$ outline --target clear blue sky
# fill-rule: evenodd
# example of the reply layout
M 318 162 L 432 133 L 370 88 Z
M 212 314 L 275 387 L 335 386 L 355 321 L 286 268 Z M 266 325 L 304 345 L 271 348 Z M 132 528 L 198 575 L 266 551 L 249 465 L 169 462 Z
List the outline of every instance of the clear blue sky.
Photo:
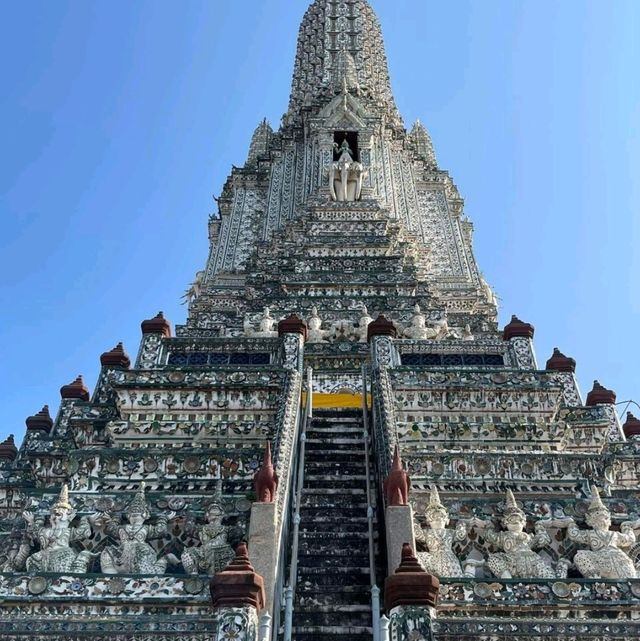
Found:
M 140 321 L 162 309 L 173 323 L 185 321 L 179 298 L 207 256 L 207 218 L 232 164 L 243 164 L 252 130 L 265 115 L 276 126 L 287 105 L 297 30 L 308 0 L 136 0 L 30 0 L 5 3 L 0 37 L 2 152 L 0 156 L 1 292 L 0 438 L 12 432 L 21 440 L 25 417 L 47 403 L 57 412 L 60 386 L 82 372 L 92 388 L 99 370 L 98 355 L 122 340 L 133 358 L 138 348 Z M 594 378 L 617 391 L 619 399 L 640 398 L 640 258 L 640 2 L 633 0 L 371 0 L 382 22 L 397 102 L 408 126 L 419 117 L 432 133 L 440 165 L 450 171 L 466 200 L 466 211 L 476 226 L 475 245 L 478 262 L 501 298 L 501 325 L 514 313 L 536 325 L 536 349 L 542 365 L 555 345 L 577 359 L 581 390 L 588 391 Z

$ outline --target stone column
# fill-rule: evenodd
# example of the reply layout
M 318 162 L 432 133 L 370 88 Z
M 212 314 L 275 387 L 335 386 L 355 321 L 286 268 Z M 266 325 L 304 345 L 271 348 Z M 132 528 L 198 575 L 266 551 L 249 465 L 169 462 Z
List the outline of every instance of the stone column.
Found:
M 136 369 L 152 369 L 158 366 L 162 352 L 162 339 L 171 337 L 171 325 L 164 317 L 163 313 L 159 312 L 155 318 L 144 320 L 141 324 L 141 330 L 143 335 L 135 365 Z
M 565 356 L 558 348 L 554 348 L 553 355 L 546 361 L 546 371 L 554 373 L 555 380 L 559 381 L 563 389 L 563 399 L 567 406 L 577 406 L 582 405 L 581 396 L 575 374 L 576 368 L 576 363 L 575 359 Z
M 111 390 L 109 379 L 110 373 L 115 370 L 130 370 L 131 362 L 130 358 L 125 351 L 122 343 L 118 343 L 112 350 L 103 353 L 100 357 L 101 369 L 94 393 L 92 402 L 97 403 L 106 404 L 113 400 L 110 398 Z
M 439 588 L 439 579 L 429 574 L 423 569 L 414 555 L 410 545 L 406 542 L 402 548 L 402 562 L 394 574 L 385 580 L 385 609 L 389 617 L 389 633 L 388 638 L 392 641 L 407 641 L 414 639 L 433 641 L 432 622 L 436 616 L 436 610 Z
M 596 380 L 591 391 L 587 395 L 585 406 L 590 407 L 600 406 L 607 417 L 609 421 L 609 433 L 608 438 L 610 442 L 617 442 L 626 440 L 616 409 L 616 396 L 615 392 L 604 387 Z
M 516 367 L 520 369 L 537 369 L 537 362 L 533 346 L 533 340 L 535 329 L 533 325 L 522 321 L 513 315 L 511 320 L 505 327 L 503 333 L 503 340 L 508 341 L 510 345 L 511 357 Z
M 367 330 L 367 341 L 371 344 L 372 354 L 372 361 L 374 369 L 381 367 L 393 367 L 400 364 L 400 357 L 393 343 L 393 339 L 397 337 L 397 331 L 392 322 L 388 320 L 383 316 L 379 314 L 378 318 L 369 324 Z
M 249 561 L 246 543 L 238 545 L 235 558 L 224 570 L 213 577 L 210 586 L 212 604 L 216 614 L 215 621 L 215 627 L 212 641 L 262 641 L 259 637 L 259 625 L 258 612 L 263 609 L 265 601 L 264 584 L 263 578 L 256 574 Z
M 301 372 L 303 367 L 303 347 L 308 335 L 307 323 L 294 314 L 283 320 L 278 323 L 278 335 L 282 340 L 282 364 L 285 369 L 296 369 Z

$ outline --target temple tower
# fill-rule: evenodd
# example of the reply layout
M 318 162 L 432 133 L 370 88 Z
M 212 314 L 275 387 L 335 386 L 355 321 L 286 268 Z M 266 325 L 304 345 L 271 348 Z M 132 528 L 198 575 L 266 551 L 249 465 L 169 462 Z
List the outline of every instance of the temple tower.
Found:
M 584 399 L 575 380 L 576 361 L 556 350 L 542 368 L 533 349 L 534 327 L 514 316 L 506 328 L 497 327 L 496 296 L 478 269 L 472 250 L 472 227 L 453 179 L 439 167 L 431 137 L 419 121 L 406 130 L 394 101 L 379 22 L 367 0 L 316 0 L 305 13 L 300 29 L 288 109 L 278 130 L 263 120 L 255 130 L 244 166 L 232 168 L 208 225 L 210 252 L 187 292 L 188 319 L 174 329 L 161 313 L 142 322 L 138 354 L 133 363 L 121 344 L 101 355 L 98 385 L 91 392 L 80 377 L 61 388 L 61 406 L 54 417 L 46 407 L 27 419 L 27 435 L 18 449 L 11 439 L 0 446 L 0 631 L 3 639 L 164 641 L 225 639 L 323 641 L 347 636 L 351 639 L 520 640 L 631 639 L 640 633 L 640 507 L 637 491 L 640 468 L 640 422 L 630 415 L 623 426 L 615 410 L 615 394 L 597 383 Z

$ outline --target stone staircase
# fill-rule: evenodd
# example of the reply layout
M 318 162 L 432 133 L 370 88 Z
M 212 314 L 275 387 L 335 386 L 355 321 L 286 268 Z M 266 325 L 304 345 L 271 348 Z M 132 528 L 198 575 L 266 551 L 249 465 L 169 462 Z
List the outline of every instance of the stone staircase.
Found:
M 300 514 L 300 527 L 297 586 L 295 595 L 292 637 L 294 641 L 329 641 L 341 637 L 356 641 L 372 640 L 366 484 L 366 464 L 364 446 L 362 413 L 358 410 L 337 410 L 316 410 L 307 432 L 305 463 L 305 479 Z

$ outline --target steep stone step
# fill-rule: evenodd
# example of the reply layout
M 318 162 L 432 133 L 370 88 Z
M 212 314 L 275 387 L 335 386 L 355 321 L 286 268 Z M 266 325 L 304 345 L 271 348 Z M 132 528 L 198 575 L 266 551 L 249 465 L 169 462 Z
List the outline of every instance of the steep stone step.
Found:
M 306 639 L 309 641 L 320 641 L 326 639 L 335 639 L 335 636 L 341 636 L 344 638 L 362 640 L 367 639 L 367 641 L 371 641 L 371 628 L 364 626 L 334 625 L 336 626 L 295 626 L 293 629 L 293 638 L 298 639 Z
M 357 553 L 352 550 L 340 550 L 341 554 L 333 554 L 329 556 L 322 552 L 314 554 L 304 553 L 300 552 L 298 562 L 300 568 L 316 568 L 329 569 L 346 567 L 347 562 L 351 566 L 363 567 L 368 566 L 368 554 L 361 552 Z
M 313 626 L 334 627 L 338 621 L 341 628 L 344 626 L 350 627 L 359 626 L 366 627 L 371 625 L 371 609 L 365 605 L 339 606 L 322 610 L 314 608 L 298 608 L 294 622 L 296 628 Z
M 298 586 L 296 592 L 296 602 L 302 607 L 344 607 L 365 606 L 371 602 L 370 587 L 361 585 L 347 586 L 342 585 L 335 588 L 329 592 L 318 590 L 313 586 Z
M 312 445 L 314 450 L 325 449 L 329 450 L 334 449 L 345 449 L 345 447 L 352 450 L 360 450 L 364 451 L 363 441 L 361 437 L 355 438 L 348 438 L 341 435 L 340 437 L 332 438 L 306 438 L 306 447 Z
M 338 534 L 337 528 L 340 527 L 340 534 L 368 532 L 366 523 L 346 523 L 340 524 L 338 521 L 328 522 L 315 521 L 317 522 L 301 522 L 300 529 L 301 532 L 319 533 L 325 532 Z M 326 553 L 330 553 L 329 549 Z
M 306 469 L 308 474 L 315 477 L 321 476 L 323 473 L 336 476 L 342 474 L 346 476 L 350 476 L 359 475 L 363 476 L 365 472 L 365 467 L 363 463 L 356 461 L 309 461 L 306 465 Z
M 301 518 L 304 520 L 309 519 L 313 520 L 317 519 L 342 520 L 343 518 L 350 519 L 354 518 L 357 519 L 364 518 L 366 521 L 366 504 L 364 507 L 360 506 L 353 507 L 351 503 L 347 502 L 342 505 L 326 505 L 312 506 L 301 504 Z
M 371 578 L 369 564 L 369 546 L 366 487 L 371 471 L 367 469 L 361 412 L 357 410 L 323 410 L 315 414 L 307 432 L 304 483 L 301 502 L 298 556 L 298 570 L 293 623 L 293 638 L 297 641 L 337 641 L 338 637 L 358 641 L 371 640 Z M 378 551 L 378 535 L 376 527 L 374 533 L 374 550 Z
M 326 633 L 324 634 L 316 632 L 306 633 L 308 632 L 298 632 L 295 627 L 293 630 L 293 638 L 297 641 L 336 641 L 336 637 L 344 637 L 346 628 L 337 628 L 337 631 L 333 633 Z M 346 635 L 350 641 L 371 641 L 372 637 L 371 630 L 367 633 L 357 634 L 349 633 Z

